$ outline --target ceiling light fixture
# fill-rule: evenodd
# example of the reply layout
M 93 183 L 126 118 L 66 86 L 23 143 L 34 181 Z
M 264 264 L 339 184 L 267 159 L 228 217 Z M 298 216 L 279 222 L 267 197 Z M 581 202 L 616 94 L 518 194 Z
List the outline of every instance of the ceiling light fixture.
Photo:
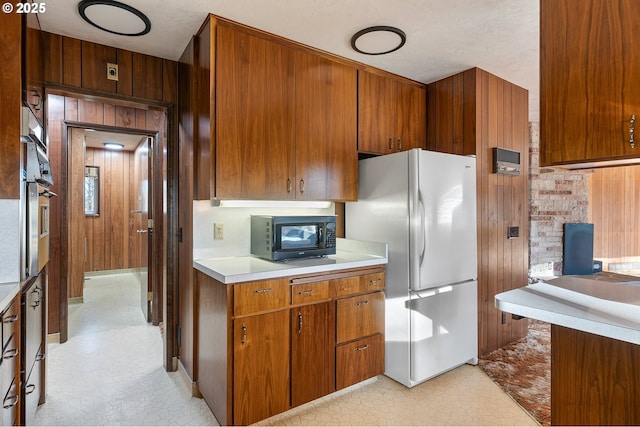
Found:
M 120 143 L 110 142 L 104 142 L 103 144 L 105 149 L 116 150 L 122 150 L 124 149 L 124 145 Z
M 393 52 L 401 48 L 406 43 L 406 34 L 401 30 L 395 27 L 389 26 L 372 26 L 359 31 L 352 36 L 351 41 L 351 45 L 354 50 L 360 53 L 368 55 L 381 55 Z
M 126 36 L 140 36 L 149 33 L 151 27 L 151 23 L 149 19 L 145 14 L 129 5 L 113 0 L 83 0 L 78 3 L 78 10 L 82 18 L 87 22 L 95 27 L 107 32 L 114 34 Z

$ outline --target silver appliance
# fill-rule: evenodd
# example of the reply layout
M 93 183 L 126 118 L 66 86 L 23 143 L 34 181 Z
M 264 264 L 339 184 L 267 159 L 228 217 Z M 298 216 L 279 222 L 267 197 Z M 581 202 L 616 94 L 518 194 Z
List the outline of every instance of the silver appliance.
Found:
M 361 160 L 359 162 L 359 201 L 346 204 L 346 237 L 352 239 L 386 242 L 389 249 L 386 285 L 385 320 L 385 374 L 409 388 L 464 363 L 477 364 L 477 241 L 476 218 L 476 158 L 414 149 L 408 151 Z

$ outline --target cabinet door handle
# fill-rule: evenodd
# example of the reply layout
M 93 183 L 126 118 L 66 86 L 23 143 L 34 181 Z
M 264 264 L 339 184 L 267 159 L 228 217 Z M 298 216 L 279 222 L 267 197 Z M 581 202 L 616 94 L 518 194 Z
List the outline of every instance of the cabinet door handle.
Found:
M 400 138 L 399 137 L 397 141 L 398 143 L 398 151 L 401 151 L 402 149 L 402 142 Z
M 630 119 L 629 132 L 629 138 L 630 138 L 629 142 L 632 149 L 635 148 L 634 130 L 634 126 L 636 118 L 635 114 L 633 114 Z
M 300 182 L 300 192 L 301 194 L 304 193 L 305 189 L 305 183 L 303 179 L 301 179 Z
M 241 345 L 244 346 L 246 342 L 247 338 L 247 329 L 244 323 L 242 325 L 242 334 Z
M 287 191 L 289 194 L 292 190 L 292 182 L 291 178 L 288 178 L 287 181 Z
M 259 294 L 263 293 L 267 293 L 272 292 L 273 289 L 271 288 L 267 288 L 263 289 L 259 289 L 253 290 L 253 293 Z
M 364 300 L 364 301 L 357 302 L 356 305 L 356 306 L 360 306 L 369 304 L 369 301 L 368 300 Z
M 365 346 L 357 347 L 356 346 L 355 351 L 363 351 L 368 349 L 369 347 L 369 345 L 363 345 Z
M 8 360 L 13 358 L 17 356 L 18 354 L 18 349 L 13 348 L 15 349 L 10 349 L 5 351 L 2 356 L 4 360 Z
M 25 388 L 25 395 L 28 395 L 35 391 L 36 385 L 34 384 L 28 384 Z
M 303 291 L 299 291 L 298 290 L 297 295 L 310 295 L 316 290 L 312 289 L 311 290 Z
M 18 403 L 19 399 L 18 395 L 11 395 L 6 398 L 3 403 L 3 407 L 4 409 L 8 409 L 13 407 Z
M 393 151 L 393 138 L 390 137 L 389 140 L 389 144 L 388 149 L 391 151 Z
M 303 317 L 301 312 L 298 312 L 298 334 L 301 334 L 303 325 Z
M 380 283 L 383 280 L 379 279 L 372 279 L 370 280 L 369 281 L 369 282 L 371 285 Z
M 6 324 L 10 324 L 16 322 L 18 318 L 18 315 L 14 314 L 5 318 L 3 318 L 3 323 Z

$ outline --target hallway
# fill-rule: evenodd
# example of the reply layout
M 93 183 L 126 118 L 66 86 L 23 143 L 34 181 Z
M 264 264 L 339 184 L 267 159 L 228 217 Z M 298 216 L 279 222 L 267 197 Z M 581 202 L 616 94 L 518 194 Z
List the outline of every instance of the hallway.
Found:
M 37 409 L 35 425 L 214 425 L 218 424 L 203 400 L 191 397 L 190 389 L 179 372 L 167 373 L 162 364 L 162 339 L 159 328 L 145 322 L 140 307 L 139 286 L 132 272 L 105 276 L 92 276 L 85 282 L 84 303 L 69 305 L 69 340 L 64 344 L 49 344 L 47 360 L 47 402 Z

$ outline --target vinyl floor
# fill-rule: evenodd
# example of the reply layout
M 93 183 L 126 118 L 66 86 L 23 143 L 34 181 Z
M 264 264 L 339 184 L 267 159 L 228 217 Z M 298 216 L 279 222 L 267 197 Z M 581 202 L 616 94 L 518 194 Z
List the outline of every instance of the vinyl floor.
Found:
M 162 363 L 162 339 L 159 329 L 146 323 L 139 306 L 140 292 L 133 273 L 91 277 L 85 284 L 84 303 L 69 306 L 69 340 L 63 344 L 49 344 L 47 363 L 47 401 L 37 409 L 35 425 L 219 425 L 203 400 L 191 397 L 190 389 L 181 373 L 166 373 Z M 506 394 L 478 367 L 465 365 L 409 390 L 384 375 L 262 421 L 260 425 L 505 425 L 514 426 L 537 425 L 534 419 Z

